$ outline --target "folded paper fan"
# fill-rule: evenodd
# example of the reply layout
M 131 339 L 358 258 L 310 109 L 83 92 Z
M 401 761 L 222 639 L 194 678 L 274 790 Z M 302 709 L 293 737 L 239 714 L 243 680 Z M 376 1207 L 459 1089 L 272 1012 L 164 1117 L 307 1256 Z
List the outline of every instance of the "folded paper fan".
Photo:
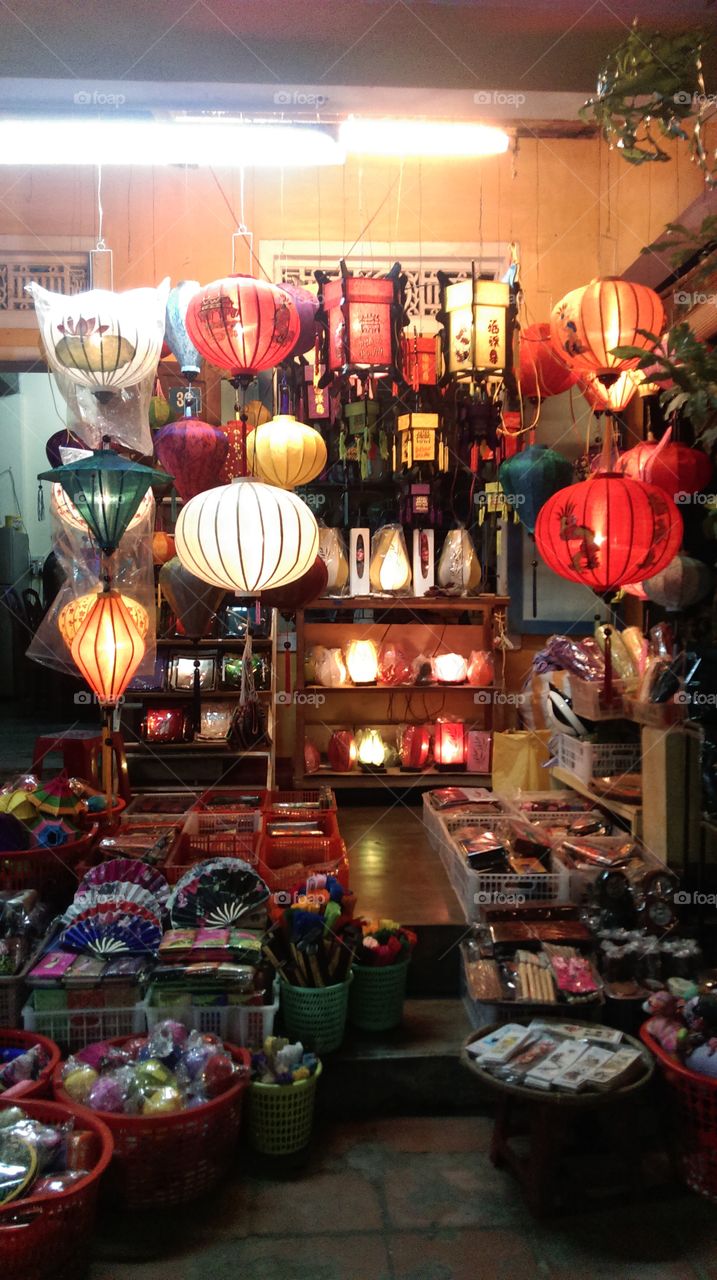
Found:
M 64 931 L 60 939 L 60 946 L 78 952 L 86 952 L 102 957 L 121 953 L 138 954 L 157 954 L 163 931 L 158 923 L 133 916 L 121 911 L 99 913 L 88 919 L 76 922 Z
M 80 888 L 84 886 L 100 886 L 111 883 L 133 883 L 141 886 L 153 895 L 161 905 L 165 907 L 169 892 L 169 886 L 164 876 L 155 868 L 139 859 L 132 859 L 124 857 L 118 857 L 103 862 L 89 870 L 83 878 Z

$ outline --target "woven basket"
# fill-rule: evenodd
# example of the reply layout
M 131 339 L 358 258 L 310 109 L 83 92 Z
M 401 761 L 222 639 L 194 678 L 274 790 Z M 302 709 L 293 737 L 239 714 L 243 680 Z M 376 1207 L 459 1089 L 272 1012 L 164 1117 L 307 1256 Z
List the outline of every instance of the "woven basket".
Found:
M 322 1068 L 320 1061 L 314 1074 L 309 1078 L 290 1085 L 281 1085 L 253 1082 L 249 1090 L 249 1134 L 252 1145 L 259 1153 L 272 1156 L 289 1155 L 301 1150 L 308 1144 L 312 1133 L 316 1087 Z
M 410 956 L 401 962 L 380 967 L 355 965 L 352 970 L 354 977 L 349 1000 L 349 1022 L 358 1029 L 368 1031 L 383 1031 L 392 1029 L 399 1025 L 402 1018 L 408 968 L 410 963 Z
M 315 1053 L 327 1053 L 339 1048 L 343 1040 L 347 1018 L 349 990 L 353 975 L 349 975 L 348 981 L 326 987 L 312 988 L 297 987 L 284 982 L 280 985 L 281 1007 L 285 1031 L 291 1041 L 301 1041 L 304 1047 Z

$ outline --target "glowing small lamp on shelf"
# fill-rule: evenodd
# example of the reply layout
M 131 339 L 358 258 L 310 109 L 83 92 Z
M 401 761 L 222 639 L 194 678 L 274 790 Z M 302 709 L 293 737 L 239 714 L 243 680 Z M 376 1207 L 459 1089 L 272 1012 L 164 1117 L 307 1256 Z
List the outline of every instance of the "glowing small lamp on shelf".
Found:
M 434 757 L 437 768 L 445 770 L 451 770 L 464 769 L 466 765 L 466 732 L 463 721 L 438 720 L 435 725 L 434 734 Z
M 424 769 L 428 760 L 431 740 L 430 729 L 429 725 L 407 725 L 402 732 L 400 742 L 400 766 L 402 770 L 420 771 Z
M 345 657 L 348 674 L 353 684 L 358 685 L 374 684 L 378 674 L 378 651 L 375 643 L 370 640 L 352 640 L 346 648 Z
M 445 653 L 437 655 L 433 658 L 433 667 L 436 680 L 441 684 L 460 684 L 466 681 L 467 675 L 467 660 L 463 655 L 456 653 Z
M 379 770 L 383 768 L 386 757 L 386 747 L 378 728 L 365 728 L 359 730 L 356 735 L 356 746 L 358 762 L 361 768 L 365 770 Z
M 374 591 L 384 593 L 397 593 L 408 592 L 411 586 L 412 574 L 402 527 L 398 525 L 386 525 L 377 531 L 372 541 L 372 553 L 369 572 L 370 584 Z

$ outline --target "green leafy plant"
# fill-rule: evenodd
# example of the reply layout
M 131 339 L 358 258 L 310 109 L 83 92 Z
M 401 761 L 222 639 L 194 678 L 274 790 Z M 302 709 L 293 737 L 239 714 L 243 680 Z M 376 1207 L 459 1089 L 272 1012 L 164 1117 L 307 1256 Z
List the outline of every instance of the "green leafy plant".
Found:
M 630 164 L 639 165 L 648 162 L 667 162 L 671 157 L 660 144 L 660 138 L 681 140 L 689 143 L 692 156 L 704 171 L 708 182 L 717 181 L 717 172 L 711 169 L 702 138 L 703 113 L 712 106 L 705 93 L 701 56 L 708 37 L 703 31 L 666 34 L 659 32 L 643 33 L 635 20 L 626 38 L 607 58 L 598 76 L 596 96 L 587 101 L 580 112 L 583 119 L 596 121 L 606 139 Z
M 642 254 L 656 253 L 669 255 L 669 262 L 673 269 L 677 272 L 695 263 L 696 269 L 692 283 L 698 283 L 702 280 L 711 276 L 714 271 L 712 256 L 717 248 L 717 215 L 711 214 L 706 216 L 698 227 L 691 229 L 680 223 L 667 223 L 662 238 L 641 249 Z
M 625 359 L 638 359 L 637 369 L 650 369 L 650 382 L 659 383 L 673 382 L 674 386 L 664 388 L 661 393 L 661 401 L 667 413 L 680 412 L 692 423 L 696 438 L 708 449 L 717 441 L 717 350 L 712 350 L 697 338 L 686 322 L 672 327 L 663 338 L 644 329 L 637 331 L 655 345 L 648 353 L 641 348 L 630 345 L 616 347 L 612 354 Z

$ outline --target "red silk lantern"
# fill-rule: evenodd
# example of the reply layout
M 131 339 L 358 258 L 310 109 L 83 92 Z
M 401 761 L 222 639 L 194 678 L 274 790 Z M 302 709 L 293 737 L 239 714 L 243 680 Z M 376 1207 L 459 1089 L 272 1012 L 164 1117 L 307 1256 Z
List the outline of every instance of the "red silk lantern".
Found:
M 654 345 L 639 330 L 658 335 L 663 332 L 665 321 L 664 307 L 657 293 L 649 287 L 613 277 L 606 277 L 569 292 L 554 308 L 551 317 L 551 338 L 562 360 L 577 373 L 609 374 L 636 367 L 639 357 L 627 360 L 611 354 L 617 346 L 631 345 L 650 351 Z
M 547 501 L 538 514 L 535 531 L 536 544 L 548 567 L 563 578 L 590 586 L 599 596 L 612 595 L 621 585 L 635 583 L 653 575 L 669 563 L 681 545 L 683 529 L 681 516 L 676 506 L 658 486 L 631 480 L 612 472 L 600 472 L 587 480 L 561 489 Z
M 330 768 L 337 772 L 349 772 L 357 764 L 357 749 L 353 733 L 348 730 L 336 730 L 332 733 L 328 744 L 327 755 Z
M 460 721 L 438 720 L 435 725 L 434 732 L 434 757 L 436 765 L 439 769 L 449 770 L 464 769 L 466 764 L 466 733 L 464 723 Z
M 322 595 L 328 586 L 328 573 L 326 562 L 318 555 L 312 566 L 300 577 L 287 585 L 266 590 L 261 593 L 261 602 L 269 607 L 290 611 L 304 607 Z
M 617 414 L 623 411 L 641 386 L 643 379 L 641 372 L 629 369 L 625 369 L 612 379 L 593 373 L 587 373 L 579 377 L 577 381 L 581 392 L 594 413 L 608 412 Z
M 430 749 L 430 727 L 426 725 L 407 725 L 401 736 L 400 749 L 400 764 L 402 769 L 420 771 L 424 769 L 427 763 Z
M 559 356 L 552 342 L 549 322 L 527 326 L 520 334 L 518 380 L 522 396 L 527 398 L 544 399 L 563 393 L 576 384 L 577 376 L 564 362 Z
M 145 651 L 144 640 L 121 594 L 115 590 L 106 590 L 100 594 L 75 635 L 71 645 L 72 658 L 86 681 L 101 703 L 108 706 L 116 703 L 124 692 L 141 661 Z
M 623 454 L 618 462 L 618 470 L 630 478 L 642 480 L 660 487 L 674 500 L 700 491 L 707 487 L 712 477 L 713 469 L 711 460 L 702 450 L 669 440 L 666 444 L 649 441 L 638 444 Z
M 271 368 L 289 356 L 298 341 L 300 333 L 300 318 L 294 301 L 284 289 L 265 281 L 244 275 L 233 275 L 215 281 L 199 290 L 188 303 L 185 324 L 191 341 L 207 360 L 220 368 L 228 370 L 234 380 L 248 382 L 260 371 Z
M 174 477 L 176 490 L 185 502 L 202 492 L 216 485 L 227 456 L 229 444 L 226 434 L 219 428 L 195 418 L 185 418 L 161 428 L 155 437 L 155 452 L 163 467 Z

